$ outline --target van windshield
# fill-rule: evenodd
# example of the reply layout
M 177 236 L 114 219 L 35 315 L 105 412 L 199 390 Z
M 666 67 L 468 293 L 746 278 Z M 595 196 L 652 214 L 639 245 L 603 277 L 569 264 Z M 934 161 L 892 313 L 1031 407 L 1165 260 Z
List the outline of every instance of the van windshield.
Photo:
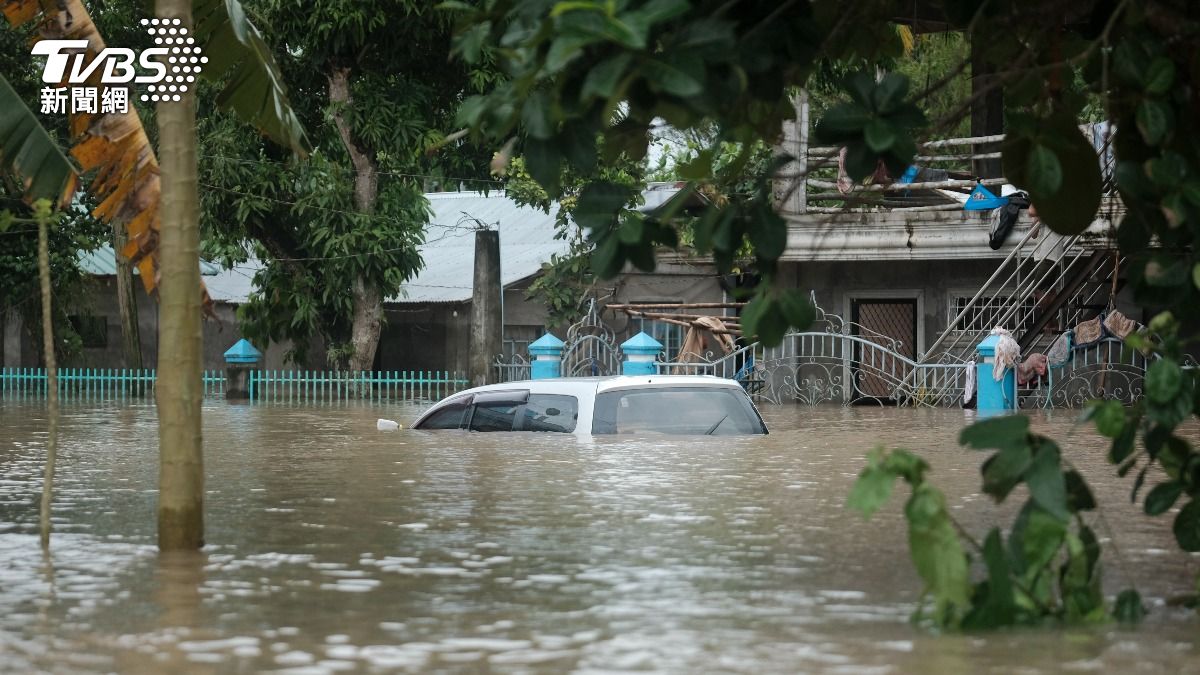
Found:
M 766 428 L 744 391 L 732 388 L 694 387 L 659 387 L 629 389 L 604 392 L 597 395 L 592 430 L 592 434 L 656 433 L 691 435 L 731 435 L 766 434 Z

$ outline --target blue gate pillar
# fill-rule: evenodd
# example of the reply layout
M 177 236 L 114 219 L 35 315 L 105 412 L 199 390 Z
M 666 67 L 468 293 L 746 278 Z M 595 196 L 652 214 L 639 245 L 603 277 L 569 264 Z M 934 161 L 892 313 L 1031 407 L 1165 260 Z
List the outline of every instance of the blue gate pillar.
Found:
M 1008 410 L 1017 410 L 1017 403 L 1015 372 L 1013 368 L 1007 368 L 1002 379 L 998 382 L 993 376 L 996 350 L 1000 335 L 988 335 L 977 347 L 977 353 L 982 359 L 976 364 L 977 410 L 981 413 L 991 413 Z
M 531 367 L 531 379 L 536 379 L 556 378 L 561 376 L 561 359 L 564 346 L 564 342 L 550 333 L 546 333 L 541 338 L 528 345 L 528 351 L 532 360 Z
M 241 339 L 224 353 L 226 364 L 226 381 L 225 394 L 227 400 L 242 400 L 252 398 L 251 383 L 251 371 L 255 370 L 262 357 L 261 352 L 245 339 Z
M 619 346 L 625 356 L 622 366 L 622 375 L 655 375 L 657 371 L 655 360 L 663 348 L 662 344 L 644 332 L 640 332 Z

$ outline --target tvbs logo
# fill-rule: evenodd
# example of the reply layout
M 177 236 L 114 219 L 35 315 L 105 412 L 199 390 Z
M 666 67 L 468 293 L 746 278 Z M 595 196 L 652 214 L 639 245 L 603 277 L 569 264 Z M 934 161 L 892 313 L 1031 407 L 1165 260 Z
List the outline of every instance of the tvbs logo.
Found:
M 42 113 L 123 113 L 128 111 L 129 85 L 145 85 L 145 92 L 140 97 L 142 101 L 162 102 L 177 101 L 193 86 L 203 67 L 208 61 L 179 19 L 153 19 L 140 20 L 157 45 L 139 52 L 126 48 L 106 48 L 87 64 L 85 57 L 88 40 L 43 40 L 34 45 L 32 55 L 47 57 L 42 76 L 43 82 L 55 85 L 41 90 Z

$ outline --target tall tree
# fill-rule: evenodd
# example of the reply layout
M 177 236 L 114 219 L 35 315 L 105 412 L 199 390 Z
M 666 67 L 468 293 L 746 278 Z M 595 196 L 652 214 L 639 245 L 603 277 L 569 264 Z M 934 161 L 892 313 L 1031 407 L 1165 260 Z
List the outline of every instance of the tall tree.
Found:
M 421 192 L 451 176 L 486 178 L 487 156 L 444 137 L 459 102 L 481 72 L 450 61 L 450 16 L 426 2 L 386 0 L 319 0 L 298 13 L 294 3 L 281 0 L 257 0 L 251 10 L 272 26 L 272 35 L 283 44 L 283 68 L 296 92 L 295 100 L 316 147 L 312 160 L 304 165 L 289 164 L 276 151 L 217 117 L 205 121 L 201 181 L 211 188 L 203 196 L 203 209 L 210 223 L 208 250 L 233 262 L 246 256 L 246 241 L 252 242 L 267 267 L 256 278 L 257 293 L 242 311 L 245 332 L 257 341 L 293 341 L 296 359 L 304 358 L 311 339 L 323 338 L 331 365 L 364 371 L 374 365 L 382 323 L 382 305 L 420 265 L 417 248 L 430 212 Z M 449 144 L 431 155 L 430 148 Z

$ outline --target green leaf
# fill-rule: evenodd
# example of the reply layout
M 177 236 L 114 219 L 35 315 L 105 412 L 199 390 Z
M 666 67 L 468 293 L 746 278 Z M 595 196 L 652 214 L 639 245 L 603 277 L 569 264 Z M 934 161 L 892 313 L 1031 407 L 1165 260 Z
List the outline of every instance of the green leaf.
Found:
M 1016 445 L 1026 444 L 1029 430 L 1029 418 L 1022 415 L 1004 415 L 977 422 L 965 428 L 960 432 L 959 443 L 977 449 L 1004 448 Z
M 225 85 L 215 100 L 220 108 L 233 111 L 241 118 L 257 127 L 270 138 L 301 156 L 305 156 L 311 147 L 301 123 L 290 103 L 278 64 L 258 28 L 250 21 L 239 0 L 194 0 L 193 7 L 196 39 L 209 61 L 201 75 L 212 82 Z
M 1175 79 L 1175 65 L 1171 59 L 1161 56 L 1154 59 L 1148 67 L 1145 75 L 1144 84 L 1145 91 L 1154 94 L 1164 94 L 1168 92 Z
M 61 209 L 69 205 L 78 185 L 79 176 L 74 166 L 61 150 L 34 114 L 12 88 L 4 77 L 0 74 L 0 172 L 15 174 L 20 180 L 26 203 L 32 203 L 40 199 L 47 199 Z
M 631 214 L 621 219 L 621 224 L 618 230 L 618 236 L 622 244 L 631 245 L 635 245 L 641 242 L 644 230 L 644 222 L 640 215 Z
M 594 181 L 587 184 L 580 193 L 575 207 L 572 211 L 572 217 L 579 226 L 589 229 L 600 230 L 613 224 L 617 216 L 633 196 L 633 190 L 627 186 L 608 181 Z
M 1162 358 L 1153 362 L 1147 370 L 1145 379 L 1146 396 L 1156 403 L 1168 403 L 1180 392 L 1183 380 L 1182 372 L 1179 366 L 1174 360 L 1167 358 Z
M 1153 146 L 1162 143 L 1170 132 L 1174 122 L 1174 116 L 1172 111 L 1166 103 L 1153 99 L 1143 99 L 1137 108 L 1135 116 L 1136 126 L 1146 143 Z
M 598 277 L 605 278 L 611 278 L 619 274 L 624 263 L 624 259 L 620 255 L 620 243 L 616 235 L 608 233 L 599 238 L 592 254 L 592 267 Z
M 589 70 L 582 87 L 579 100 L 583 101 L 593 97 L 608 99 L 615 93 L 618 85 L 632 61 L 632 53 L 624 52 L 603 61 Z
M 557 196 L 560 187 L 562 155 L 560 147 L 555 143 L 545 140 L 533 138 L 529 138 L 524 145 L 524 156 L 527 170 L 531 177 L 541 185 L 550 196 Z
M 871 95 L 871 101 L 875 110 L 879 113 L 886 115 L 902 103 L 909 87 L 909 80 L 907 76 L 897 73 L 888 73 L 875 85 Z
M 814 137 L 818 142 L 836 144 L 862 138 L 865 127 L 871 119 L 871 113 L 861 105 L 849 103 L 844 103 L 833 107 L 820 120 L 814 129 Z
M 1184 484 L 1179 481 L 1169 481 L 1157 485 L 1147 494 L 1144 504 L 1144 510 L 1147 515 L 1156 516 L 1166 512 L 1172 507 L 1184 490 Z
M 1009 446 L 992 455 L 984 464 L 982 468 L 983 480 L 983 491 L 994 498 L 998 502 L 1004 500 L 1011 491 L 1020 481 L 1022 476 L 1032 463 L 1032 454 L 1028 445 L 1024 443 Z
M 1135 624 L 1140 622 L 1144 617 L 1146 612 L 1139 593 L 1133 589 L 1127 589 L 1120 592 L 1117 596 L 1114 611 L 1114 616 L 1118 622 L 1129 624 Z
M 1058 234 L 1075 235 L 1085 230 L 1093 221 L 1100 204 L 1101 192 L 1100 167 L 1093 144 L 1080 133 L 1072 116 L 1061 113 L 1046 118 L 1016 117 L 1012 120 L 1014 130 L 1008 134 L 1002 146 L 1002 158 L 1005 175 L 1015 186 L 1027 188 L 1041 220 Z M 1047 148 L 1057 161 L 1061 178 L 1057 181 L 1052 177 L 1053 169 L 1038 148 Z
M 951 623 L 954 613 L 969 608 L 969 585 L 967 560 L 946 508 L 944 495 L 926 482 L 914 488 L 905 510 L 909 526 L 909 546 L 913 563 L 927 590 L 936 600 L 939 623 Z
M 551 119 L 552 104 L 546 91 L 538 91 L 530 94 L 522 106 L 522 124 L 524 128 L 532 137 L 543 140 L 549 139 L 555 134 L 555 125 Z
M 1200 290 L 1200 263 L 1197 263 L 1193 268 L 1192 276 L 1193 280 L 1193 284 Z
M 1093 405 L 1089 410 L 1099 433 L 1104 436 L 1114 438 L 1120 435 L 1124 429 L 1126 420 L 1125 409 L 1121 404 L 1115 401 L 1103 401 Z M 1119 463 L 1122 459 L 1113 459 L 1114 463 Z
M 860 181 L 874 174 L 877 168 L 879 159 L 878 154 L 873 152 L 862 142 L 852 142 L 847 144 L 847 150 L 844 165 L 847 174 L 855 181 Z
M 1043 438 L 1034 454 L 1032 463 L 1025 477 L 1033 500 L 1043 509 L 1050 514 L 1065 521 L 1069 515 L 1067 506 L 1065 481 L 1061 468 L 1060 452 L 1057 446 L 1048 440 Z
M 1173 531 L 1177 541 L 1183 550 L 1190 552 L 1200 551 L 1200 501 L 1192 499 L 1180 510 L 1173 524 Z
M 688 59 L 675 59 L 670 61 L 656 58 L 646 60 L 643 66 L 643 72 L 648 84 L 653 88 L 684 98 L 700 94 L 704 88 L 704 62 Z
M 892 125 L 886 121 L 878 118 L 874 118 L 869 121 L 864 128 L 864 138 L 868 147 L 873 151 L 877 153 L 882 153 L 888 151 L 896 141 L 897 137 L 896 131 Z
M 1028 189 L 1043 194 L 1050 194 L 1057 193 L 1062 184 L 1062 168 L 1058 159 L 1052 150 L 1042 145 L 1035 145 L 1030 151 L 1028 161 Z
M 781 293 L 779 303 L 784 316 L 790 326 L 800 331 L 806 330 L 815 318 L 816 312 L 812 304 L 802 291 L 796 290 L 788 290 Z
M 1009 562 L 1005 553 L 999 529 L 994 527 L 988 534 L 984 542 L 982 552 L 988 575 L 987 581 L 981 584 L 983 598 L 981 602 L 977 601 L 971 613 L 964 619 L 963 626 L 968 629 L 990 629 L 1012 625 L 1016 621 L 1017 607 L 1015 602 Z
M 867 466 L 860 474 L 853 486 L 847 500 L 847 506 L 861 513 L 865 518 L 869 518 L 889 499 L 897 476 L 880 468 Z
M 1068 506 L 1069 510 L 1073 513 L 1095 509 L 1097 504 L 1093 494 L 1080 473 L 1074 470 L 1069 470 L 1064 474 Z
M 886 470 L 905 479 L 911 485 L 916 485 L 923 482 L 924 472 L 928 470 L 929 466 L 922 458 L 906 450 L 897 448 L 885 457 L 883 464 Z
M 1065 520 L 1056 517 L 1038 506 L 1034 500 L 1030 500 L 1026 523 L 1019 543 L 1022 557 L 1025 577 L 1032 578 L 1054 560 L 1062 544 L 1067 531 Z

